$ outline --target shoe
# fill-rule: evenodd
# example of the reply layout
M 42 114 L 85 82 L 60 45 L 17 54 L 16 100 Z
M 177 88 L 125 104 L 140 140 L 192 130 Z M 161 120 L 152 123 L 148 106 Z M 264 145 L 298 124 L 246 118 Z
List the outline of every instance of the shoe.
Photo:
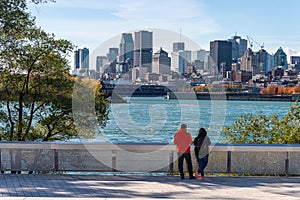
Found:
M 195 179 L 195 177 L 194 176 L 190 176 L 189 179 Z
M 203 180 L 204 180 L 204 176 L 201 176 L 200 179 Z
M 198 170 L 195 170 L 195 179 L 198 179 L 199 174 Z
M 183 176 L 180 177 L 182 181 L 184 179 L 186 178 Z

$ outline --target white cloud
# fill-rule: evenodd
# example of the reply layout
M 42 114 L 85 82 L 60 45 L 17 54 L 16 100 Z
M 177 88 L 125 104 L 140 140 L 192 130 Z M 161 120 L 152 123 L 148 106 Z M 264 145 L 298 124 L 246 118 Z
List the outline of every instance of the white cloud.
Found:
M 90 0 L 86 1 L 78 0 L 69 1 L 65 0 L 60 0 L 56 2 L 58 3 L 41 5 L 45 7 L 76 8 L 83 8 L 83 12 L 77 14 L 84 16 L 84 8 L 99 9 L 99 17 L 97 18 L 78 21 L 66 16 L 58 21 L 50 15 L 44 16 L 47 18 L 39 20 L 39 24 L 44 28 L 53 32 L 59 35 L 70 36 L 71 39 L 80 37 L 82 41 L 87 40 L 103 41 L 107 40 L 111 36 L 125 31 L 134 30 L 147 27 L 154 28 L 158 28 L 171 30 L 179 32 L 181 28 L 183 33 L 192 38 L 196 38 L 200 35 L 217 32 L 220 28 L 218 24 L 206 13 L 205 5 L 198 1 L 194 0 L 188 0 L 184 1 L 176 0 L 173 1 L 169 0 L 162 1 L 156 0 L 152 1 L 142 0 L 136 1 L 128 0 L 108 1 Z M 107 10 L 105 14 L 117 17 L 117 20 L 104 17 L 102 10 Z M 79 41 L 73 41 L 76 43 Z
M 182 1 L 177 0 L 169 1 L 154 0 L 150 2 L 151 1 L 145 0 L 141 0 L 137 1 L 123 1 L 117 6 L 118 8 L 114 14 L 122 18 L 127 19 L 137 19 L 135 18 L 143 19 L 147 19 L 152 18 L 156 19 L 165 20 L 165 18 L 182 19 L 186 19 L 195 17 L 199 17 L 201 14 L 202 6 L 199 1 L 190 0 Z
M 282 47 L 287 54 L 290 55 L 292 55 L 292 53 L 297 52 L 300 50 L 300 40 L 299 35 L 295 35 L 291 34 L 290 35 L 286 34 L 287 35 L 267 35 L 253 36 L 253 38 L 259 42 L 257 43 L 264 44 L 264 48 L 268 50 L 269 52 L 275 54 L 278 49 L 278 48 Z M 255 48 L 259 48 L 258 47 L 255 43 Z M 298 48 L 299 46 L 299 50 L 295 50 L 295 48 Z M 287 53 L 286 51 L 290 52 L 290 54 Z
M 180 1 L 182 0 L 167 1 L 155 0 L 153 1 L 142 0 L 138 1 L 123 1 L 118 5 L 118 9 L 112 14 L 119 17 L 124 21 L 121 22 L 127 24 L 142 27 L 146 27 L 163 28 L 168 29 L 179 32 L 180 28 L 185 32 L 192 36 L 197 36 L 203 34 L 212 33 L 216 32 L 220 29 L 218 24 L 212 19 L 206 11 L 206 6 L 199 1 L 192 0 Z
M 92 51 L 97 47 L 114 36 L 129 31 L 148 28 L 172 30 L 178 33 L 182 29 L 182 34 L 194 40 L 204 35 L 217 32 L 221 29 L 217 22 L 206 11 L 206 6 L 199 1 L 195 0 L 164 0 L 166 1 L 158 0 L 149 1 L 147 0 L 137 0 L 139 1 L 127 0 L 106 1 L 92 0 L 85 1 L 81 0 L 57 0 L 57 2 L 37 6 L 37 8 L 31 7 L 30 9 L 35 13 L 37 13 L 36 9 L 42 8 L 38 12 L 37 20 L 39 25 L 48 32 L 54 33 L 58 38 L 62 38 L 70 40 L 79 47 L 87 47 Z M 64 8 L 69 9 L 76 8 L 76 21 L 68 15 L 60 12 Z M 86 15 L 89 10 L 87 9 L 99 10 L 99 16 L 93 16 L 93 18 L 86 19 Z M 53 13 L 53 8 L 60 8 L 59 18 Z M 82 9 L 82 12 L 78 11 L 78 8 Z M 48 7 L 52 12 L 47 11 Z M 103 53 L 107 52 L 106 48 Z
M 291 49 L 287 47 L 283 48 L 283 50 L 287 55 L 287 59 L 289 63 L 290 60 L 290 56 L 300 56 L 300 50 Z

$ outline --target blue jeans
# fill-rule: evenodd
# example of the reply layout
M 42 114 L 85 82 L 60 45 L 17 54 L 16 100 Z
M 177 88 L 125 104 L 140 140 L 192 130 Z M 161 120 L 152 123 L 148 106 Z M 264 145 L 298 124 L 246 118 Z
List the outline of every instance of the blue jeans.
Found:
M 204 177 L 204 170 L 206 167 L 208 163 L 208 159 L 209 155 L 206 155 L 206 156 L 202 158 L 198 157 L 199 169 L 200 170 L 198 170 L 202 177 L 203 175 Z
M 193 175 L 193 170 L 192 165 L 191 154 L 189 153 L 178 153 L 178 166 L 180 174 L 180 175 L 183 179 L 184 175 L 183 168 L 183 162 L 185 158 L 186 161 L 188 166 L 189 176 L 192 177 Z

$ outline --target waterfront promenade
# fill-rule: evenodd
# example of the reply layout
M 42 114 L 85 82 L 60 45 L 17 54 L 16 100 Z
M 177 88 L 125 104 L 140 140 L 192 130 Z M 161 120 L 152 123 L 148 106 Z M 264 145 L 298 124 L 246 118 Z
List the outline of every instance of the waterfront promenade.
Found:
M 118 199 L 124 199 L 133 198 L 138 199 L 149 198 L 178 199 L 270 199 L 274 200 L 291 199 L 299 199 L 300 193 L 300 177 L 215 177 L 210 176 L 203 180 L 179 180 L 179 176 L 166 176 L 162 175 L 158 176 L 128 175 L 34 175 L 28 175 L 24 174 L 20 175 L 0 174 L 0 199 L 16 200 L 59 199 L 105 199 L 109 198 Z

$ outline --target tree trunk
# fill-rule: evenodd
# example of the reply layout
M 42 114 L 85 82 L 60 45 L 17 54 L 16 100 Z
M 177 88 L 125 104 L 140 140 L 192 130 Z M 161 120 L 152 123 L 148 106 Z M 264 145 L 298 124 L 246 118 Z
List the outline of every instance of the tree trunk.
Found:
M 23 106 L 24 94 L 20 94 L 19 99 L 19 103 L 18 118 L 18 122 L 17 135 L 17 139 L 19 142 L 22 138 L 21 137 L 23 129 Z
M 14 124 L 15 124 L 12 119 L 12 116 L 10 107 L 10 103 L 8 102 L 6 102 L 6 104 L 8 112 L 8 116 L 10 125 L 10 129 L 9 140 L 11 141 L 13 140 L 14 128 Z

